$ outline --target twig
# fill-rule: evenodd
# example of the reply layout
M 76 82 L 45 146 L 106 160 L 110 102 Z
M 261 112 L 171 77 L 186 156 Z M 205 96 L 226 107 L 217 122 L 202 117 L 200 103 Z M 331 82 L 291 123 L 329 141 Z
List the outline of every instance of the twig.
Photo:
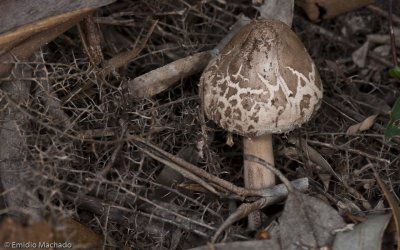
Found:
M 219 50 L 225 46 L 241 27 L 248 23 L 249 19 L 241 15 L 233 26 L 232 30 L 221 41 L 213 50 L 197 53 L 188 57 L 182 58 L 137 77 L 131 81 L 128 82 L 128 86 L 130 95 L 136 98 L 144 98 L 153 96 L 169 88 L 181 79 L 202 71 L 213 57 L 218 54 Z
M 180 197 L 183 198 L 188 201 L 193 203 L 194 204 L 199 207 L 204 206 L 203 208 L 204 210 L 205 211 L 217 217 L 218 217 L 222 218 L 220 214 L 213 210 L 207 205 L 208 206 L 205 206 L 198 200 L 179 191 L 177 188 L 166 186 L 163 184 L 158 183 L 150 180 L 145 180 L 139 177 L 137 177 L 138 180 L 145 181 L 149 182 L 150 184 L 155 186 L 155 188 L 163 189 L 169 192 L 169 193 L 173 193 L 176 197 Z M 156 199 L 159 199 L 159 196 L 157 194 L 153 194 Z
M 135 47 L 129 51 L 121 53 L 117 55 L 105 62 L 104 67 L 106 74 L 110 73 L 116 69 L 121 67 L 125 65 L 138 56 L 140 52 L 144 49 L 154 30 L 158 23 L 158 20 L 154 20 L 156 21 L 153 21 L 151 26 L 143 39 L 141 39 Z
M 271 192 L 275 194 L 270 197 L 261 198 L 256 201 L 252 203 L 244 203 L 240 205 L 238 209 L 227 218 L 224 222 L 217 230 L 212 238 L 212 242 L 215 243 L 220 234 L 225 230 L 231 225 L 239 220 L 248 216 L 251 212 L 259 210 L 269 205 L 274 204 L 282 200 L 287 197 L 288 193 L 287 187 L 282 184 L 272 187 Z M 307 178 L 303 178 L 291 182 L 291 185 L 297 190 L 303 192 L 307 190 L 309 185 Z
M 36 122 L 57 133 L 62 134 L 71 139 L 102 144 L 112 144 L 119 143 L 123 141 L 134 141 L 137 146 L 143 151 L 161 162 L 173 168 L 186 177 L 201 184 L 211 192 L 220 196 L 224 196 L 214 189 L 215 188 L 202 180 L 204 179 L 211 183 L 221 190 L 238 196 L 229 196 L 229 198 L 238 199 L 242 200 L 246 197 L 256 196 L 260 197 L 269 196 L 268 189 L 255 190 L 238 187 L 229 182 L 212 175 L 205 171 L 173 155 L 166 152 L 134 135 L 129 135 L 124 140 L 108 141 L 105 142 L 100 140 L 84 139 L 83 138 L 66 133 L 38 119 L 29 112 L 6 93 L 2 92 L 3 95 L 7 98 L 8 102 L 18 109 L 21 112 L 31 118 L 36 120 Z
M 159 21 L 155 20 L 144 38 L 139 41 L 138 45 L 129 51 L 121 53 L 117 55 L 105 62 L 103 66 L 104 70 L 103 74 L 106 75 L 110 74 L 119 68 L 125 65 L 138 56 L 141 51 L 143 50 L 155 28 L 158 22 Z M 70 101 L 76 99 L 79 93 L 86 90 L 94 85 L 94 82 L 89 82 L 84 86 L 80 86 L 74 89 L 66 96 L 62 100 L 63 104 Z
M 98 173 L 99 176 L 105 177 L 107 174 L 111 169 L 115 163 L 117 159 L 117 157 L 120 153 L 123 145 L 125 144 L 121 142 L 121 143 L 118 144 L 114 150 L 105 168 Z M 127 122 L 126 122 L 121 119 L 119 123 L 121 125 L 119 138 L 116 138 L 122 141 L 122 139 L 126 136 L 127 130 Z
M 48 30 L 45 30 L 33 35 L 28 39 L 22 42 L 15 47 L 9 51 L 5 53 L 0 56 L 0 77 L 4 77 L 7 76 L 15 64 L 13 61 L 21 60 L 25 60 L 31 56 L 33 52 L 39 49 L 42 45 L 47 43 L 51 41 L 61 34 L 69 29 L 77 22 L 92 12 L 94 10 L 88 10 L 84 9 L 73 13 L 74 14 L 70 14 L 65 18 L 70 18 Z
M 305 139 L 299 137 L 298 139 L 294 137 L 289 139 L 289 142 L 293 143 L 296 147 L 300 150 L 312 161 L 323 168 L 332 175 L 339 181 L 342 181 L 341 177 L 336 173 L 328 162 L 313 148 L 309 146 L 308 145 Z
M 255 196 L 260 195 L 260 192 L 251 190 L 247 190 L 236 186 L 231 183 L 214 176 L 203 170 L 179 158 L 164 151 L 136 136 L 130 135 L 130 139 L 134 140 L 134 144 L 140 149 L 151 157 L 175 169 L 174 170 L 179 172 L 187 178 L 197 182 L 212 193 L 221 196 L 221 194 L 217 191 L 212 186 L 201 179 L 202 178 L 218 186 L 224 190 L 226 190 L 241 197 L 248 195 L 252 195 Z
M 257 163 L 265 167 L 276 175 L 285 185 L 289 191 L 289 192 L 293 192 L 294 190 L 293 186 L 292 185 L 288 179 L 284 176 L 282 172 L 277 169 L 269 163 L 262 159 L 253 155 L 244 155 L 244 160 L 248 161 L 252 161 Z
M 205 51 L 177 60 L 171 63 L 144 74 L 128 82 L 129 93 L 132 97 L 137 98 L 141 98 L 150 97 L 159 93 L 170 87 L 181 79 L 189 76 L 199 72 L 204 69 L 213 55 L 213 51 Z
M 393 15 L 392 11 L 393 7 L 392 0 L 389 0 L 388 5 L 389 3 L 389 29 L 391 45 L 391 49 L 393 62 L 395 67 L 398 67 L 397 54 L 395 39 L 394 31 L 393 26 Z
M 59 99 L 56 95 L 53 90 L 53 86 L 49 82 L 48 72 L 46 66 L 44 59 L 43 52 L 40 50 L 38 58 L 42 63 L 37 65 L 37 69 L 34 73 L 34 76 L 37 77 L 36 83 L 41 86 L 43 92 L 39 92 L 38 95 L 42 96 L 47 107 L 46 108 L 49 115 L 58 125 L 67 130 L 72 128 L 73 124 L 71 123 L 70 119 L 67 115 L 61 108 L 61 103 Z
M 352 49 L 357 49 L 358 45 L 337 34 L 336 34 L 321 27 L 313 24 L 307 21 L 302 18 L 297 18 L 297 20 L 295 21 L 302 22 L 307 25 L 310 29 L 312 31 L 316 33 L 324 36 L 330 39 L 331 40 L 336 41 L 345 45 Z M 394 65 L 389 61 L 385 59 L 380 55 L 376 53 L 373 51 L 369 51 L 368 53 L 368 57 L 369 57 L 376 61 L 381 63 L 386 66 L 391 67 Z
M 348 105 L 344 105 L 340 102 L 336 101 L 329 97 L 324 97 L 324 98 L 323 102 L 328 105 L 333 109 L 351 121 L 356 122 L 360 122 L 364 120 L 365 118 L 360 113 L 356 112 L 349 108 L 348 109 Z M 379 132 L 383 131 L 385 129 L 382 125 L 378 123 L 374 123 L 373 128 Z M 392 142 L 400 143 L 400 139 L 396 138 L 392 138 Z M 383 136 L 384 135 L 380 136 L 383 137 Z
M 174 167 L 174 170 L 181 172 L 179 173 L 185 172 L 185 174 L 189 173 L 191 177 L 196 176 L 197 178 L 193 181 L 195 181 L 199 178 L 206 180 L 220 190 L 229 192 L 238 196 L 235 198 L 243 200 L 246 197 L 250 196 L 265 197 L 269 197 L 270 193 L 270 188 L 256 190 L 243 188 L 236 186 L 229 182 L 210 174 L 204 170 L 183 160 L 180 158 L 166 152 L 161 149 L 137 136 L 133 135 L 129 135 L 128 138 L 130 140 L 141 150 L 150 156 L 159 161 L 169 166 Z M 221 194 L 216 191 L 214 187 L 212 192 L 221 195 Z M 208 184 L 203 188 L 210 189 L 210 184 Z
M 134 209 L 123 206 L 111 204 L 99 198 L 87 195 L 78 195 L 74 193 L 65 191 L 63 193 L 63 197 L 67 200 L 73 201 L 77 207 L 85 209 L 99 216 L 105 216 L 105 213 L 108 212 L 108 219 L 113 222 L 122 223 L 128 218 L 132 216 L 137 214 L 142 215 L 150 219 L 154 219 L 162 222 L 166 222 L 170 224 L 191 232 L 195 233 L 195 234 L 205 238 L 210 236 L 198 227 L 194 225 L 190 224 L 189 225 L 177 222 L 175 219 L 164 218 L 155 214 L 141 211 L 138 211 Z M 143 225 L 148 224 L 148 221 L 140 217 L 136 217 L 135 219 L 139 219 Z M 152 227 L 156 227 L 159 231 L 163 231 L 163 227 L 157 227 L 156 223 L 151 223 Z M 142 229 L 144 230 L 148 227 L 144 227 Z
M 390 160 L 379 158 L 381 157 L 374 156 L 364 152 L 360 150 L 350 148 L 326 143 L 321 142 L 312 140 L 307 140 L 307 144 L 308 143 L 333 149 L 345 151 L 363 156 L 368 158 L 374 160 L 388 164 L 390 164 Z
M 367 8 L 371 11 L 377 14 L 386 18 L 389 18 L 389 13 L 374 5 L 368 5 Z M 400 24 L 400 17 L 396 16 L 397 15 L 392 14 L 392 18 L 394 23 Z
M 140 145 L 136 145 L 139 149 L 152 158 L 160 162 L 178 172 L 184 176 L 184 177 L 192 180 L 198 183 L 210 192 L 218 196 L 222 195 L 213 187 L 203 180 L 191 172 L 181 168 L 180 166 L 171 161 L 165 159 L 155 154 L 149 150 L 146 149 L 146 147 L 139 144 Z
M 88 57 L 91 63 L 95 66 L 103 62 L 104 58 L 101 48 L 100 43 L 100 31 L 94 22 L 93 18 L 92 16 L 88 16 L 80 22 L 77 26 L 79 34 L 84 50 Z
M 0 95 L 0 98 L 3 109 L 0 115 L 1 124 L 0 129 L 0 185 L 5 191 L 2 197 L 10 209 L 9 213 L 21 220 L 26 222 L 29 220 L 39 220 L 43 218 L 40 210 L 41 204 L 38 198 L 30 194 L 32 187 L 27 180 L 27 176 L 31 173 L 32 169 L 31 163 L 25 159 L 26 148 L 24 138 L 21 132 L 21 126 L 27 126 L 29 123 L 29 117 L 19 111 L 18 107 L 9 104 L 8 99 Z M 0 89 L 1 93 L 8 93 L 13 96 L 18 103 L 25 103 L 29 102 L 29 92 L 31 85 L 31 81 L 24 81 L 15 80 L 3 82 Z M 24 75 L 32 75 L 32 71 L 25 65 L 19 65 L 11 72 L 18 77 Z M 27 218 L 26 214 L 13 208 L 22 208 L 29 212 L 30 218 Z

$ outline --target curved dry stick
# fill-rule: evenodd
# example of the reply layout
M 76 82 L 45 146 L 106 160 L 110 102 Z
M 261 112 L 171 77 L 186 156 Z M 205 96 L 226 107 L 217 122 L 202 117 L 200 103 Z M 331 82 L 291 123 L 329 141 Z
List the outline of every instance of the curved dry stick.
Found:
M 212 185 L 217 188 L 226 192 L 229 192 L 238 196 L 237 199 L 244 200 L 245 197 L 253 196 L 262 197 L 269 197 L 271 188 L 259 189 L 248 189 L 237 186 L 227 181 L 217 177 L 198 167 L 185 161 L 184 160 L 169 153 L 146 141 L 140 137 L 132 134 L 127 136 L 127 139 L 131 141 L 141 150 L 152 157 L 155 156 L 157 160 L 162 160 L 162 163 L 167 163 L 172 166 L 170 163 L 174 164 L 178 168 L 174 169 L 180 172 L 183 170 L 188 173 L 208 181 Z M 289 191 L 293 189 L 290 183 L 283 175 L 279 170 L 273 168 L 269 170 L 273 171 L 280 179 L 281 177 L 283 183 L 288 186 Z M 254 156 L 246 156 L 249 161 L 259 161 L 263 166 L 266 162 Z
M 224 222 L 217 230 L 212 238 L 212 243 L 215 243 L 217 239 L 222 233 L 225 230 L 234 223 L 243 218 L 244 218 L 253 212 L 261 209 L 269 205 L 274 204 L 284 199 L 288 194 L 288 188 L 283 184 L 281 184 L 269 189 L 271 193 L 271 197 L 264 197 L 252 203 L 244 203 L 240 205 L 238 209 L 227 218 Z M 296 189 L 303 192 L 307 190 L 309 185 L 307 178 L 301 178 L 290 183 L 290 185 Z
M 244 159 L 248 161 L 252 161 L 257 163 L 263 166 L 276 175 L 283 183 L 287 188 L 289 192 L 294 192 L 294 190 L 293 186 L 290 182 L 283 174 L 283 173 L 264 160 L 256 156 L 247 154 L 248 155 L 244 155 Z
M 232 27 L 232 29 L 213 50 L 206 51 L 197 53 L 177 60 L 139 76 L 128 82 L 129 94 L 135 98 L 144 98 L 153 96 L 173 86 L 181 79 L 200 72 L 206 67 L 210 60 L 218 54 L 219 50 L 227 44 L 240 28 L 251 21 L 247 17 L 239 16 L 238 20 Z

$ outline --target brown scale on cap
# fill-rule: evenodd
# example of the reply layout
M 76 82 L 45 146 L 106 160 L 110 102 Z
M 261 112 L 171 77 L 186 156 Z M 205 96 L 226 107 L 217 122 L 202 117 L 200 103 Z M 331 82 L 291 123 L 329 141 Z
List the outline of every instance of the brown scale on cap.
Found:
M 204 107 L 206 115 L 228 131 L 247 136 L 257 136 L 270 133 L 276 133 L 290 131 L 308 121 L 313 113 L 319 108 L 322 97 L 322 84 L 317 70 L 303 44 L 294 32 L 284 23 L 273 20 L 262 20 L 252 22 L 241 29 L 213 61 L 206 68 L 201 78 L 201 83 L 204 88 Z

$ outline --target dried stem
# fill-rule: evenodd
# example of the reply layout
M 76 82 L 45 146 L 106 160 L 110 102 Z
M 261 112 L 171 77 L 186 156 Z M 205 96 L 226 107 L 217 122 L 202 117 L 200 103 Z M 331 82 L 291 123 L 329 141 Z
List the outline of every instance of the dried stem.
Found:
M 397 58 L 395 38 L 393 26 L 393 16 L 392 18 L 393 12 L 392 0 L 389 0 L 388 5 L 389 3 L 389 29 L 391 45 L 391 49 L 393 62 L 395 67 L 398 67 L 398 63 Z

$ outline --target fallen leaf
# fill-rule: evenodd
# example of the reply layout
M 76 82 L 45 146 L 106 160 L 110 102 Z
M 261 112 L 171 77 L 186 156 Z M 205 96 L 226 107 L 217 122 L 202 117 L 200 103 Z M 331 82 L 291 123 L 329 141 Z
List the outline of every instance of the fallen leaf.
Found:
M 375 177 L 377 181 L 377 182 L 381 189 L 392 211 L 393 217 L 395 223 L 397 234 L 397 238 L 400 239 L 400 210 L 398 204 L 393 196 L 389 190 L 388 190 L 383 182 L 377 174 L 375 172 Z M 397 244 L 397 249 L 400 250 L 400 244 Z
M 334 238 L 334 230 L 342 228 L 346 226 L 342 218 L 335 209 L 318 199 L 296 191 L 289 193 L 280 221 L 280 236 L 282 249 L 303 249 L 301 248 L 312 249 L 330 246 Z
M 352 53 L 352 59 L 355 64 L 359 67 L 362 68 L 365 66 L 369 49 L 370 45 L 368 39 L 363 45 Z
M 373 115 L 368 117 L 361 122 L 353 125 L 348 128 L 346 132 L 347 135 L 355 134 L 369 129 L 373 126 L 378 115 Z
M 298 140 L 294 138 L 290 138 L 289 141 L 292 143 L 296 145 L 296 147 L 303 151 L 309 159 L 310 160 L 314 163 L 319 166 L 325 171 L 333 175 L 337 180 L 341 181 L 341 179 L 338 174 L 334 171 L 332 167 L 320 153 L 316 150 L 308 145 L 305 140 L 301 139 L 302 140 Z
M 322 182 L 324 187 L 324 191 L 327 191 L 329 187 L 329 184 L 331 180 L 331 176 L 332 178 L 331 174 L 327 174 L 319 173 L 318 176 L 321 181 Z
M 385 230 L 391 218 L 390 214 L 385 214 L 383 215 L 377 215 L 369 217 L 366 221 L 355 226 L 353 230 L 342 232 L 337 233 L 333 246 L 332 250 L 346 250 L 350 249 L 355 250 L 381 250 L 382 238 Z

